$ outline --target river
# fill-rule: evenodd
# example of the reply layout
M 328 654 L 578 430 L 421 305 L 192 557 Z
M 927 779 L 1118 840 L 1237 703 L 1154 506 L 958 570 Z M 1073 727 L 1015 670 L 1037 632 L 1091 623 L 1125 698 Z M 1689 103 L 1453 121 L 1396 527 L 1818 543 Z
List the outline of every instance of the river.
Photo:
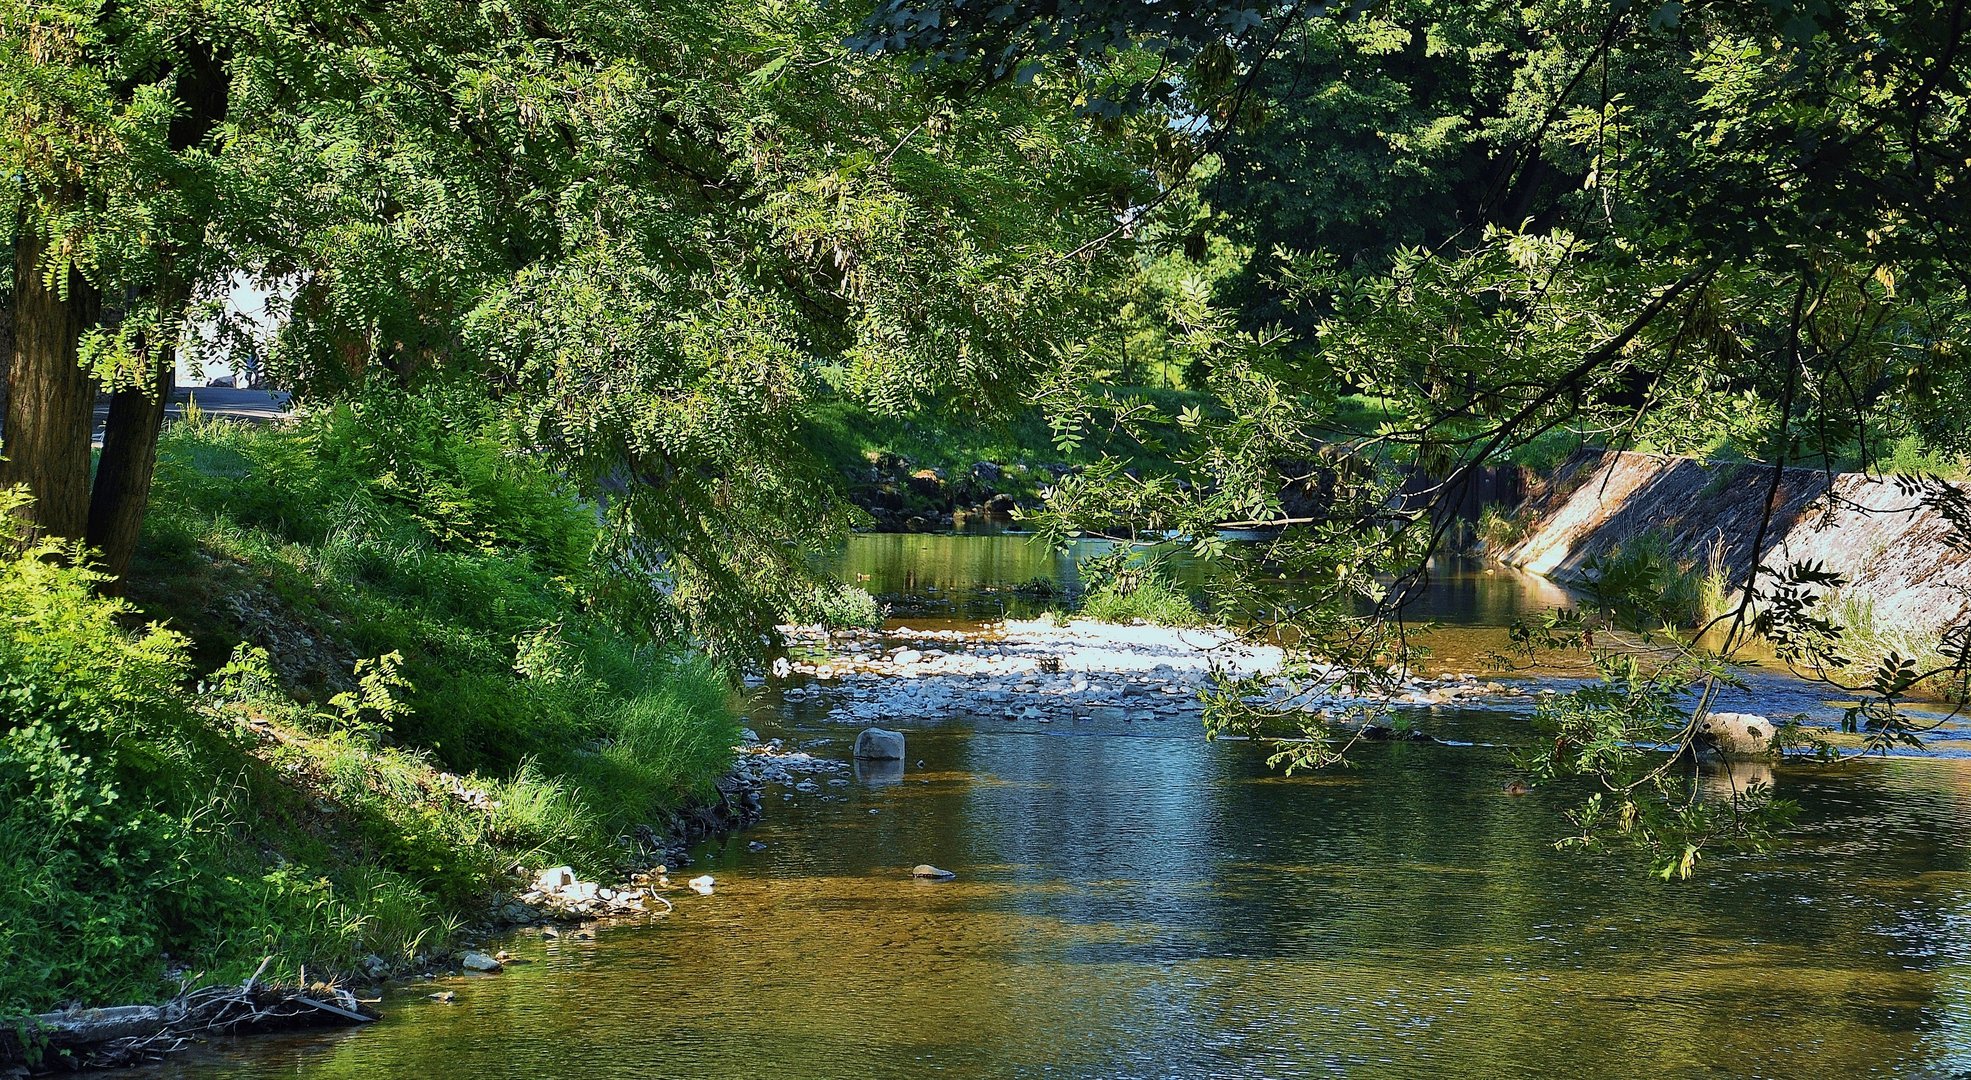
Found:
M 1971 764 L 1957 755 L 1773 770 L 1776 789 L 1801 803 L 1804 827 L 1773 853 L 1707 858 L 1689 884 L 1660 884 L 1630 861 L 1554 851 L 1560 796 L 1506 797 L 1507 744 L 1525 735 L 1523 708 L 1430 710 L 1421 727 L 1474 745 L 1375 744 L 1357 748 L 1352 769 L 1281 777 L 1253 744 L 1204 741 L 1194 719 L 1044 727 L 996 716 L 894 719 L 911 743 L 902 782 L 855 779 L 770 801 L 762 826 L 699 852 L 690 872 L 716 876 L 713 896 L 679 895 L 675 914 L 599 927 L 591 940 L 520 933 L 503 946 L 530 961 L 500 975 L 404 985 L 386 995 L 386 1019 L 365 1029 L 222 1042 L 139 1073 L 158 1077 L 946 1077 L 1545 1076 L 1953 1076 L 1971 1067 Z M 1012 537 L 859 536 L 841 562 L 842 575 L 896 599 L 912 626 L 966 622 L 1035 603 L 1014 587 L 1040 576 L 1072 587 L 1073 562 Z M 1448 628 L 1437 664 L 1476 663 L 1507 621 L 1566 599 L 1540 579 L 1468 566 L 1443 575 L 1427 602 Z M 856 729 L 767 689 L 751 705 L 754 726 L 819 755 L 845 758 Z M 1773 714 L 1823 706 L 1812 689 L 1770 674 L 1755 678 L 1747 703 Z M 927 861 L 958 872 L 948 884 L 912 881 L 908 868 Z M 456 1005 L 427 1000 L 436 988 L 456 990 Z

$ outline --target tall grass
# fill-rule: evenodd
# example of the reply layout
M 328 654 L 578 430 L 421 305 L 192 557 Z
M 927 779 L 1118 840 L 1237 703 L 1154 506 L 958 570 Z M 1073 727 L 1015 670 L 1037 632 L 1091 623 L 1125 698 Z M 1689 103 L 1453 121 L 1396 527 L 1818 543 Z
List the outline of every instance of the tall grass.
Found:
M 615 838 L 708 789 L 729 765 L 737 733 L 726 676 L 706 660 L 617 623 L 587 601 L 601 569 L 590 564 L 597 517 L 529 459 L 506 451 L 496 415 L 457 402 L 382 394 L 283 429 L 204 421 L 176 425 L 163 437 L 153 511 L 126 602 L 103 598 L 73 555 L 36 548 L 0 563 L 0 910 L 0 1018 L 68 1003 L 106 1004 L 169 993 L 172 962 L 213 978 L 238 979 L 271 954 L 276 972 L 344 970 L 373 953 L 391 962 L 443 944 L 464 921 L 480 917 L 510 864 L 566 862 L 604 874 L 625 857 Z
M 1630 539 L 1590 563 L 1597 591 L 1631 607 L 1630 615 L 1640 614 L 1675 629 L 1707 627 L 1732 614 L 1743 600 L 1742 583 L 1727 574 L 1722 540 L 1707 545 L 1703 561 L 1677 555 L 1660 532 L 1646 532 Z M 1828 644 L 1847 664 L 1830 675 L 1865 684 L 1886 658 L 1897 657 L 1913 661 L 1918 671 L 1939 671 L 1906 690 L 1911 696 L 1943 701 L 1966 701 L 1971 695 L 1964 672 L 1952 672 L 1940 636 L 1887 625 L 1878 618 L 1872 598 L 1836 589 L 1820 597 L 1816 613 L 1831 624 L 1837 637 Z M 1722 641 L 1723 629 L 1716 629 L 1714 646 Z
M 1081 574 L 1091 587 L 1083 596 L 1078 613 L 1081 617 L 1115 623 L 1143 622 L 1157 625 L 1181 627 L 1202 625 L 1210 620 L 1187 591 L 1175 582 L 1163 565 L 1156 561 L 1136 562 L 1125 549 L 1083 561 Z
M 1952 661 L 1942 653 L 1943 643 L 1939 634 L 1918 632 L 1887 624 L 1878 618 L 1873 598 L 1837 589 L 1822 598 L 1821 607 L 1826 618 L 1840 629 L 1840 651 L 1850 663 L 1845 675 L 1864 681 L 1887 659 L 1894 657 L 1912 660 L 1917 670 L 1939 672 L 1917 682 L 1907 693 L 1920 698 L 1961 703 L 1971 700 L 1971 691 L 1964 672 L 1951 672 Z

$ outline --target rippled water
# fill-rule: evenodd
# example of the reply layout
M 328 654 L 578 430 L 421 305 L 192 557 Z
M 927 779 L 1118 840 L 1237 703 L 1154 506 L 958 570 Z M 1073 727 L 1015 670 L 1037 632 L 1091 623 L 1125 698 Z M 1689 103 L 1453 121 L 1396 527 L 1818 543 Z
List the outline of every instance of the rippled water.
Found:
M 1555 852 L 1557 798 L 1504 796 L 1505 751 L 1485 746 L 1369 745 L 1350 770 L 1287 778 L 1269 771 L 1253 745 L 1204 742 L 1192 722 L 1036 726 L 964 716 L 895 719 L 910 735 L 910 761 L 900 782 L 858 781 L 771 804 L 765 825 L 702 855 L 692 870 L 717 876 L 715 896 L 681 896 L 675 915 L 600 928 L 591 942 L 521 935 L 506 947 L 536 961 L 499 976 L 445 980 L 458 1005 L 427 1002 L 428 983 L 392 992 L 384 1021 L 361 1031 L 228 1042 L 148 1072 L 157 1076 L 1207 1077 L 1337 1075 L 1740 1076 L 1951 1075 L 1970 1068 L 1971 766 L 1949 759 L 1776 769 L 1778 790 L 1802 803 L 1807 831 L 1776 853 L 1708 861 L 1691 884 L 1656 884 L 1631 863 Z M 872 537 L 849 554 L 851 573 L 947 584 L 959 615 L 1048 558 L 1007 538 L 945 542 L 946 561 L 906 567 L 928 538 Z M 1440 617 L 1488 624 L 1554 602 L 1537 582 L 1494 574 L 1444 586 Z M 764 696 L 757 725 L 819 753 L 845 757 L 853 731 Z M 1510 741 L 1524 726 L 1512 713 L 1438 710 L 1424 726 L 1487 741 Z M 925 885 L 907 877 L 919 861 L 958 871 L 956 882 Z M 983 589 L 954 566 L 1002 566 Z

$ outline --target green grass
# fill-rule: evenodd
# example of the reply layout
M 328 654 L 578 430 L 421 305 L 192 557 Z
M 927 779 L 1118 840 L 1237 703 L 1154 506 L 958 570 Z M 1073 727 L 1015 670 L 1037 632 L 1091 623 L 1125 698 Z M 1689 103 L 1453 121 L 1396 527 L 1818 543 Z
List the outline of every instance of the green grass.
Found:
M 526 456 L 507 453 L 495 416 L 427 398 L 380 396 L 281 429 L 191 421 L 165 433 L 153 510 L 125 603 L 99 596 L 94 578 L 38 551 L 0 561 L 0 695 L 9 721 L 0 736 L 0 1017 L 57 1006 L 149 1000 L 172 992 L 171 964 L 212 979 L 238 980 L 271 954 L 274 974 L 346 970 L 371 952 L 393 962 L 444 944 L 464 921 L 481 916 L 509 866 L 569 863 L 596 875 L 623 868 L 618 838 L 708 790 L 729 764 L 738 729 L 726 676 L 701 657 L 623 626 L 590 600 L 611 577 L 591 561 L 597 518 Z
M 1719 548 L 1711 547 L 1704 562 L 1678 556 L 1661 533 L 1652 531 L 1635 536 L 1590 563 L 1597 578 L 1592 588 L 1631 617 L 1679 630 L 1711 626 L 1734 611 L 1742 599 L 1742 584 L 1728 577 Z M 1829 674 L 1856 684 L 1866 684 L 1885 660 L 1896 657 L 1913 661 L 1917 672 L 1950 668 L 1938 634 L 1917 633 L 1886 626 L 1877 618 L 1871 598 L 1836 590 L 1822 597 L 1814 613 L 1834 626 L 1835 636 L 1826 644 L 1847 663 Z M 1963 676 L 1947 671 L 1918 681 L 1905 692 L 1914 698 L 1942 701 L 1963 701 L 1971 698 Z M 1723 638 L 1723 629 L 1713 627 L 1711 644 Z
M 1184 627 L 1201 625 L 1207 621 L 1206 616 L 1185 592 L 1165 582 L 1151 581 L 1126 589 L 1114 583 L 1106 584 L 1088 592 L 1079 611 L 1080 616 L 1105 622 L 1120 623 L 1144 622 L 1156 625 Z
M 1911 696 L 1935 701 L 1964 702 L 1971 699 L 1971 689 L 1962 673 L 1950 673 L 1951 661 L 1942 654 L 1943 642 L 1939 634 L 1913 632 L 1884 624 L 1877 616 L 1872 598 L 1836 590 L 1823 598 L 1821 608 L 1826 618 L 1840 629 L 1839 651 L 1850 663 L 1843 673 L 1852 681 L 1866 683 L 1884 661 L 1893 658 L 1912 660 L 1917 671 L 1942 671 L 1917 682 L 1907 690 Z
M 1077 613 L 1081 617 L 1106 622 L 1125 624 L 1139 622 L 1165 626 L 1197 626 L 1210 622 L 1208 615 L 1155 557 L 1143 559 L 1124 548 L 1082 561 L 1081 576 L 1088 586 Z

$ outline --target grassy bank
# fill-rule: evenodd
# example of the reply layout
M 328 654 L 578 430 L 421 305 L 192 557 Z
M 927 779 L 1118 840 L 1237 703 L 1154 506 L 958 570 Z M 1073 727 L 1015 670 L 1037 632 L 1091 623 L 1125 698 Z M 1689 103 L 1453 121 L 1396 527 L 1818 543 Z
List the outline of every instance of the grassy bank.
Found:
M 166 433 L 147 537 L 123 601 L 102 598 L 95 579 L 43 548 L 0 564 L 0 689 L 9 702 L 0 763 L 0 1016 L 82 1002 L 143 1001 L 172 993 L 179 973 L 238 981 L 271 953 L 273 973 L 346 970 L 373 954 L 392 964 L 438 947 L 462 922 L 482 915 L 510 866 L 563 863 L 605 876 L 631 857 L 620 838 L 709 789 L 729 764 L 737 732 L 725 677 L 702 659 L 624 629 L 592 600 L 624 587 L 591 563 L 597 518 L 526 457 L 505 452 L 495 416 L 450 403 L 401 396 L 375 398 L 278 429 L 191 420 Z
M 1166 627 L 1196 627 L 1213 621 L 1159 557 L 1142 555 L 1127 548 L 1119 548 L 1111 553 L 1082 560 L 1080 572 L 1087 589 L 1076 612 L 1062 613 L 1063 617 L 1081 617 L 1109 623 L 1129 624 L 1139 622 Z

